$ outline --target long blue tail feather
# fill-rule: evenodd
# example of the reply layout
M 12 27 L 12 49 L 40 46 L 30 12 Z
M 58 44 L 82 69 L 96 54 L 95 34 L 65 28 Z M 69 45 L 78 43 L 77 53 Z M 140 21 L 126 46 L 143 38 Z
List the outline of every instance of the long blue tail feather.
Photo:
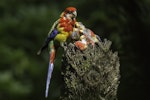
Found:
M 46 84 L 45 96 L 47 99 L 48 95 L 49 87 L 52 73 L 53 71 L 53 67 L 54 67 L 53 63 L 49 63 L 49 66 L 48 71 Z

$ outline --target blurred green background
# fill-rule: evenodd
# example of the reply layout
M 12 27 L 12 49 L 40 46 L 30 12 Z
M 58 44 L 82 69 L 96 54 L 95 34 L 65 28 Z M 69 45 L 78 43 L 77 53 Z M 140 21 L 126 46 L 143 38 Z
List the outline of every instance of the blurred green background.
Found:
M 91 29 L 103 39 L 106 38 L 113 42 L 112 47 L 112 51 L 118 51 L 120 59 L 121 67 L 120 66 L 121 74 L 121 82 L 119 86 L 118 93 L 118 100 L 146 100 L 148 96 L 150 88 L 149 56 L 150 48 L 149 50 L 150 42 L 150 0 L 1 0 L 0 3 L 0 100 L 45 100 L 44 96 L 45 88 L 45 83 L 47 75 L 48 63 L 48 51 L 45 50 L 42 55 L 38 56 L 37 57 L 36 53 L 42 44 L 53 22 L 59 18 L 59 16 L 64 9 L 69 6 L 73 6 L 77 8 L 78 12 L 77 20 L 83 22 L 87 27 Z M 47 100 L 58 100 L 60 94 L 61 82 L 60 66 L 61 62 L 61 55 L 60 53 L 56 60 L 56 64 L 54 70 L 50 87 L 49 96 Z

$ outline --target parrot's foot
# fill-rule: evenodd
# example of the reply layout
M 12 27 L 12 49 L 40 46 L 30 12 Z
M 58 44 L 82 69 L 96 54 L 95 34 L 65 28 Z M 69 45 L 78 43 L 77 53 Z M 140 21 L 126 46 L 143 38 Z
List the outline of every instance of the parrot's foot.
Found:
M 67 43 L 65 42 L 61 43 L 60 44 L 61 46 L 66 52 L 67 48 Z
M 67 49 L 67 46 L 63 46 L 63 48 L 66 52 Z

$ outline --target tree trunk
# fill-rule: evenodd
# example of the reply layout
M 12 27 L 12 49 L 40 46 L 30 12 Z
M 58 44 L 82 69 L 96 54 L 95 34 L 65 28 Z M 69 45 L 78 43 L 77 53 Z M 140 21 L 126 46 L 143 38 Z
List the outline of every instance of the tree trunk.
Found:
M 104 39 L 104 42 L 97 43 L 94 47 L 91 44 L 86 50 L 82 51 L 78 49 L 71 42 L 68 46 L 63 57 L 62 70 L 61 75 L 62 73 L 63 83 L 62 93 L 60 99 L 61 100 L 117 100 L 117 90 L 119 83 L 120 74 L 119 73 L 119 65 L 120 67 L 118 54 L 117 52 L 113 53 L 110 49 L 111 43 L 111 41 Z

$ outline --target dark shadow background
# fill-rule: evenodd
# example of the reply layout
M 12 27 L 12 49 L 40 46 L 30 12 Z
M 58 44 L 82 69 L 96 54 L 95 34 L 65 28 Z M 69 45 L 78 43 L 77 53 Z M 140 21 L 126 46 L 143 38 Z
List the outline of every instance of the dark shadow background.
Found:
M 45 51 L 42 55 L 38 56 L 35 54 L 42 44 L 53 22 L 59 18 L 59 16 L 64 9 L 69 6 L 75 6 L 78 10 L 78 15 L 77 20 L 83 22 L 87 27 L 91 29 L 103 39 L 106 38 L 113 42 L 112 47 L 112 51 L 118 51 L 120 59 L 121 81 L 118 91 L 118 96 L 119 100 L 145 100 L 149 97 L 150 83 L 149 53 L 150 51 L 149 47 L 150 45 L 150 0 L 84 0 L 1 0 L 0 3 L 0 100 L 46 100 L 44 97 L 45 87 L 45 83 L 47 75 L 48 63 L 48 51 Z M 54 70 L 50 87 L 49 96 L 47 100 L 58 100 L 60 94 L 61 82 L 60 65 L 61 67 L 61 53 L 59 53 L 56 58 Z

